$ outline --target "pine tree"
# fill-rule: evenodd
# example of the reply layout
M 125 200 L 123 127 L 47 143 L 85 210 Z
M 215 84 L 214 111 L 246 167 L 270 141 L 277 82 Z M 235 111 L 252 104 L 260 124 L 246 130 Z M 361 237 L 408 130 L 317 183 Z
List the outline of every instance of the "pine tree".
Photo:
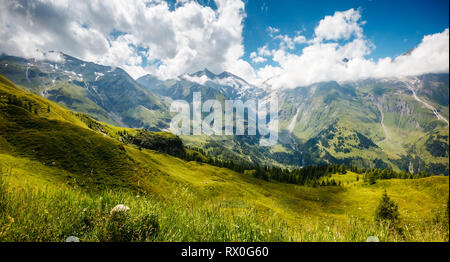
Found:
M 370 173 L 372 174 L 369 174 L 369 178 L 368 179 L 369 185 L 372 185 L 376 183 L 376 178 L 374 173 Z
M 399 220 L 399 216 L 398 205 L 392 200 L 390 198 L 387 194 L 386 190 L 385 190 L 378 206 L 375 213 L 375 220 L 378 222 L 389 222 L 393 224 L 391 225 L 395 225 L 397 224 Z

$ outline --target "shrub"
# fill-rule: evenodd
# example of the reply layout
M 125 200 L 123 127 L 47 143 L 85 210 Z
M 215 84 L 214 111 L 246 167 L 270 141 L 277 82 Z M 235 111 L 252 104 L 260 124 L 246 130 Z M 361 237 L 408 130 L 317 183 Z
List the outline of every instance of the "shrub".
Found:
M 368 181 L 370 186 L 371 185 L 372 185 L 376 183 L 376 177 L 374 175 L 370 175 Z

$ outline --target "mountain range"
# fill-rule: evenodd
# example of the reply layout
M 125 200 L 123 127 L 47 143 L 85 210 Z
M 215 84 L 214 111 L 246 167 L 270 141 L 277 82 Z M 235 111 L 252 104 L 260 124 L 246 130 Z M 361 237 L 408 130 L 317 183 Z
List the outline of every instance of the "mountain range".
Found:
M 277 96 L 279 103 L 280 135 L 278 145 L 271 147 L 259 147 L 257 136 L 180 136 L 188 147 L 201 148 L 208 155 L 222 159 L 256 163 L 262 165 L 296 167 L 326 163 L 354 165 L 361 167 L 391 168 L 411 172 L 425 171 L 436 174 L 448 174 L 449 138 L 449 73 L 393 78 L 370 79 L 348 82 L 325 82 L 289 89 L 273 90 L 269 87 L 253 85 L 242 78 L 227 72 L 216 74 L 207 69 L 191 74 L 184 74 L 174 79 L 162 80 L 148 74 L 135 80 L 122 69 L 88 62 L 60 53 L 61 61 L 40 61 L 4 55 L 0 57 L 0 73 L 23 89 L 46 98 L 72 110 L 87 114 L 97 120 L 121 127 L 142 128 L 154 131 L 167 131 L 173 114 L 169 111 L 171 100 L 181 100 L 192 101 L 193 92 L 202 92 L 202 100 L 215 99 L 221 101 L 239 99 L 244 100 L 253 99 L 268 100 Z

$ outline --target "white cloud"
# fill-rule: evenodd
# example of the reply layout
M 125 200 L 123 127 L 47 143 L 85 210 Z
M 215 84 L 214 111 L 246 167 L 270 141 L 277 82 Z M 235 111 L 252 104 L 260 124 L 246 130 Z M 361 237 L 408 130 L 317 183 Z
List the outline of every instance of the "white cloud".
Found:
M 392 62 L 392 66 L 396 68 L 393 74 L 414 75 L 433 72 L 449 72 L 449 29 L 447 28 L 441 33 L 425 36 L 419 46 L 413 50 L 411 54 L 398 57 Z
M 293 50 L 295 48 L 295 44 L 292 38 L 291 38 L 287 35 L 277 35 L 279 36 L 275 36 L 274 39 L 279 39 L 280 41 L 280 48 L 283 49 L 288 49 Z
M 442 33 L 425 36 L 422 41 L 409 55 L 405 55 L 394 58 L 386 57 L 377 61 L 366 58 L 375 48 L 374 44 L 365 38 L 362 27 L 365 23 L 360 21 L 361 17 L 360 10 L 351 9 L 344 12 L 337 12 L 332 16 L 328 16 L 321 20 L 315 30 L 315 35 L 311 40 L 298 36 L 298 41 L 287 36 L 277 35 L 272 37 L 280 41 L 279 49 L 268 50 L 267 45 L 260 48 L 265 55 L 280 66 L 272 66 L 268 65 L 257 70 L 257 83 L 265 83 L 275 89 L 282 88 L 293 88 L 318 82 L 327 81 L 346 81 L 370 78 L 395 77 L 430 73 L 449 72 L 449 30 L 445 29 Z M 292 42 L 306 44 L 301 50 L 295 48 Z
M 296 48 L 296 45 L 301 44 L 307 43 L 307 40 L 305 36 L 301 35 L 302 31 L 302 30 L 296 32 L 296 34 L 293 38 L 288 35 L 284 35 L 280 33 L 280 29 L 269 26 L 266 30 L 266 31 L 272 39 L 279 41 L 279 45 L 280 49 L 284 49 L 293 50 Z M 258 49 L 260 56 L 270 56 L 272 52 L 267 49 L 267 45 L 264 46 Z M 263 52 L 265 53 L 260 53 Z
M 294 37 L 293 41 L 298 44 L 306 43 L 307 42 L 306 37 L 301 35 L 296 35 L 298 36 Z
M 242 32 L 245 15 L 244 4 L 241 0 L 215 0 L 217 10 L 201 5 L 194 1 L 186 0 L 178 0 L 172 10 L 165 1 L 155 0 L 137 0 L 125 1 L 119 0 L 67 1 L 45 0 L 36 1 L 26 0 L 12 0 L 0 6 L 0 39 L 0 52 L 27 57 L 36 57 L 36 50 L 48 51 L 57 50 L 90 61 L 124 68 L 134 77 L 150 72 L 162 78 L 174 77 L 184 73 L 208 68 L 215 72 L 230 71 L 243 77 L 253 77 L 250 65 L 240 58 L 244 55 Z M 141 64 L 143 57 L 151 63 L 144 69 Z M 244 75 L 235 68 L 242 68 L 244 73 L 250 71 L 250 75 Z
M 259 48 L 258 49 L 258 55 L 263 56 L 271 56 L 272 54 L 273 53 L 269 50 L 267 45 L 264 46 Z
M 254 58 L 251 60 L 255 63 L 263 63 L 267 61 L 267 59 L 263 57 L 259 57 L 259 56 Z
M 315 33 L 318 39 L 325 40 L 331 40 L 348 39 L 353 36 L 362 37 L 362 25 L 366 22 L 360 21 L 361 17 L 360 10 L 355 10 L 353 8 L 343 12 L 337 12 L 332 16 L 327 16 L 319 22 L 319 25 L 315 29 Z
M 188 81 L 202 85 L 204 85 L 207 81 L 211 80 L 205 75 L 203 75 L 199 77 L 195 76 L 191 76 L 187 74 L 185 74 L 180 77 Z
M 250 55 L 250 57 L 253 63 L 263 63 L 267 61 L 267 59 L 263 57 L 258 55 L 256 52 L 252 52 Z
M 207 68 L 214 72 L 228 71 L 256 84 L 266 82 L 276 88 L 290 88 L 322 81 L 342 81 L 376 77 L 400 76 L 449 71 L 449 30 L 425 37 L 410 55 L 393 58 L 388 57 L 375 61 L 366 57 L 375 49 L 375 45 L 365 38 L 363 30 L 364 23 L 360 9 L 351 9 L 323 18 L 317 25 L 310 40 L 299 31 L 292 35 L 283 35 L 278 28 L 268 27 L 267 32 L 278 45 L 273 49 L 273 43 L 264 45 L 250 54 L 251 62 L 264 66 L 256 70 L 244 59 L 243 22 L 246 16 L 243 0 L 215 0 L 217 10 L 190 0 L 178 0 L 173 8 L 162 0 L 108 0 L 77 1 L 51 0 L 9 0 L 0 4 L 0 53 L 43 59 L 58 59 L 58 53 L 49 53 L 50 50 L 60 51 L 85 60 L 123 68 L 135 78 L 147 73 L 163 78 L 171 78 Z M 141 66 L 144 60 L 148 61 L 147 67 Z
M 270 36 L 274 36 L 274 35 L 279 33 L 280 31 L 280 29 L 270 26 L 265 30 L 269 33 Z

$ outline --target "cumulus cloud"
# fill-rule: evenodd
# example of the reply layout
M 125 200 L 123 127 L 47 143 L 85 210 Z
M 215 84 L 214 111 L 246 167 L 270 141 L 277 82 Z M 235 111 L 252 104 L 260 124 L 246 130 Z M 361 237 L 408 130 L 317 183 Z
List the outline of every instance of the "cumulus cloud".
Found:
M 391 64 L 393 75 L 399 74 L 408 75 L 414 75 L 432 72 L 449 72 L 449 30 L 447 27 L 443 32 L 425 36 L 419 46 L 413 49 L 411 53 L 409 54 L 397 57 Z
M 63 0 L 8 0 L 0 4 L 0 53 L 58 61 L 58 53 L 50 53 L 51 50 L 60 51 L 85 60 L 126 69 L 135 78 L 148 73 L 164 79 L 175 77 L 207 68 L 214 72 L 228 71 L 242 77 L 252 83 L 270 85 L 274 88 L 291 88 L 322 81 L 344 81 L 368 78 L 413 75 L 449 71 L 449 30 L 424 37 L 421 43 L 407 55 L 394 58 L 388 57 L 376 61 L 368 58 L 375 47 L 364 35 L 361 9 L 351 9 L 324 17 L 317 25 L 312 36 L 308 39 L 299 31 L 292 35 L 281 33 L 279 28 L 267 27 L 267 32 L 276 45 L 269 43 L 250 53 L 250 61 L 260 66 L 257 70 L 244 60 L 243 31 L 243 22 L 246 16 L 244 0 L 214 0 L 215 9 L 192 0 L 177 0 L 173 6 L 162 0 L 108 0 L 73 1 Z
M 332 16 L 327 16 L 319 22 L 311 39 L 302 38 L 297 42 L 306 44 L 300 50 L 294 46 L 295 41 L 288 36 L 270 34 L 272 38 L 280 40 L 279 48 L 268 50 L 266 45 L 262 47 L 267 58 L 278 64 L 279 66 L 267 65 L 257 70 L 256 74 L 259 83 L 263 83 L 275 89 L 282 88 L 293 88 L 318 82 L 329 81 L 349 81 L 369 78 L 396 77 L 429 73 L 449 72 L 449 30 L 445 28 L 443 32 L 425 36 L 420 44 L 409 53 L 395 58 L 386 57 L 376 61 L 367 57 L 376 46 L 364 37 L 363 28 L 365 22 L 361 21 L 361 12 L 357 9 L 351 9 L 344 12 L 337 12 Z
M 103 64 L 124 67 L 134 78 L 146 73 L 151 73 L 162 78 L 168 78 L 206 68 L 219 72 L 227 70 L 245 77 L 253 77 L 254 72 L 249 64 L 240 58 L 244 55 L 242 32 L 245 15 L 244 4 L 241 0 L 215 0 L 216 9 L 188 0 L 178 0 L 172 8 L 166 1 L 154 0 L 132 0 L 128 1 L 114 0 L 105 1 L 97 0 L 90 1 L 22 0 L 10 0 L 0 6 L 0 39 L 0 52 L 25 57 L 35 57 L 43 51 L 57 50 L 86 60 Z M 143 60 L 148 61 L 147 66 L 143 67 Z M 241 75 L 247 71 L 251 75 Z
M 354 35 L 358 37 L 362 37 L 363 30 L 361 26 L 366 22 L 360 21 L 361 17 L 360 10 L 355 10 L 353 8 L 343 12 L 337 12 L 332 16 L 327 16 L 319 22 L 319 25 L 315 29 L 315 34 L 317 38 L 327 40 L 331 40 L 348 39 Z

